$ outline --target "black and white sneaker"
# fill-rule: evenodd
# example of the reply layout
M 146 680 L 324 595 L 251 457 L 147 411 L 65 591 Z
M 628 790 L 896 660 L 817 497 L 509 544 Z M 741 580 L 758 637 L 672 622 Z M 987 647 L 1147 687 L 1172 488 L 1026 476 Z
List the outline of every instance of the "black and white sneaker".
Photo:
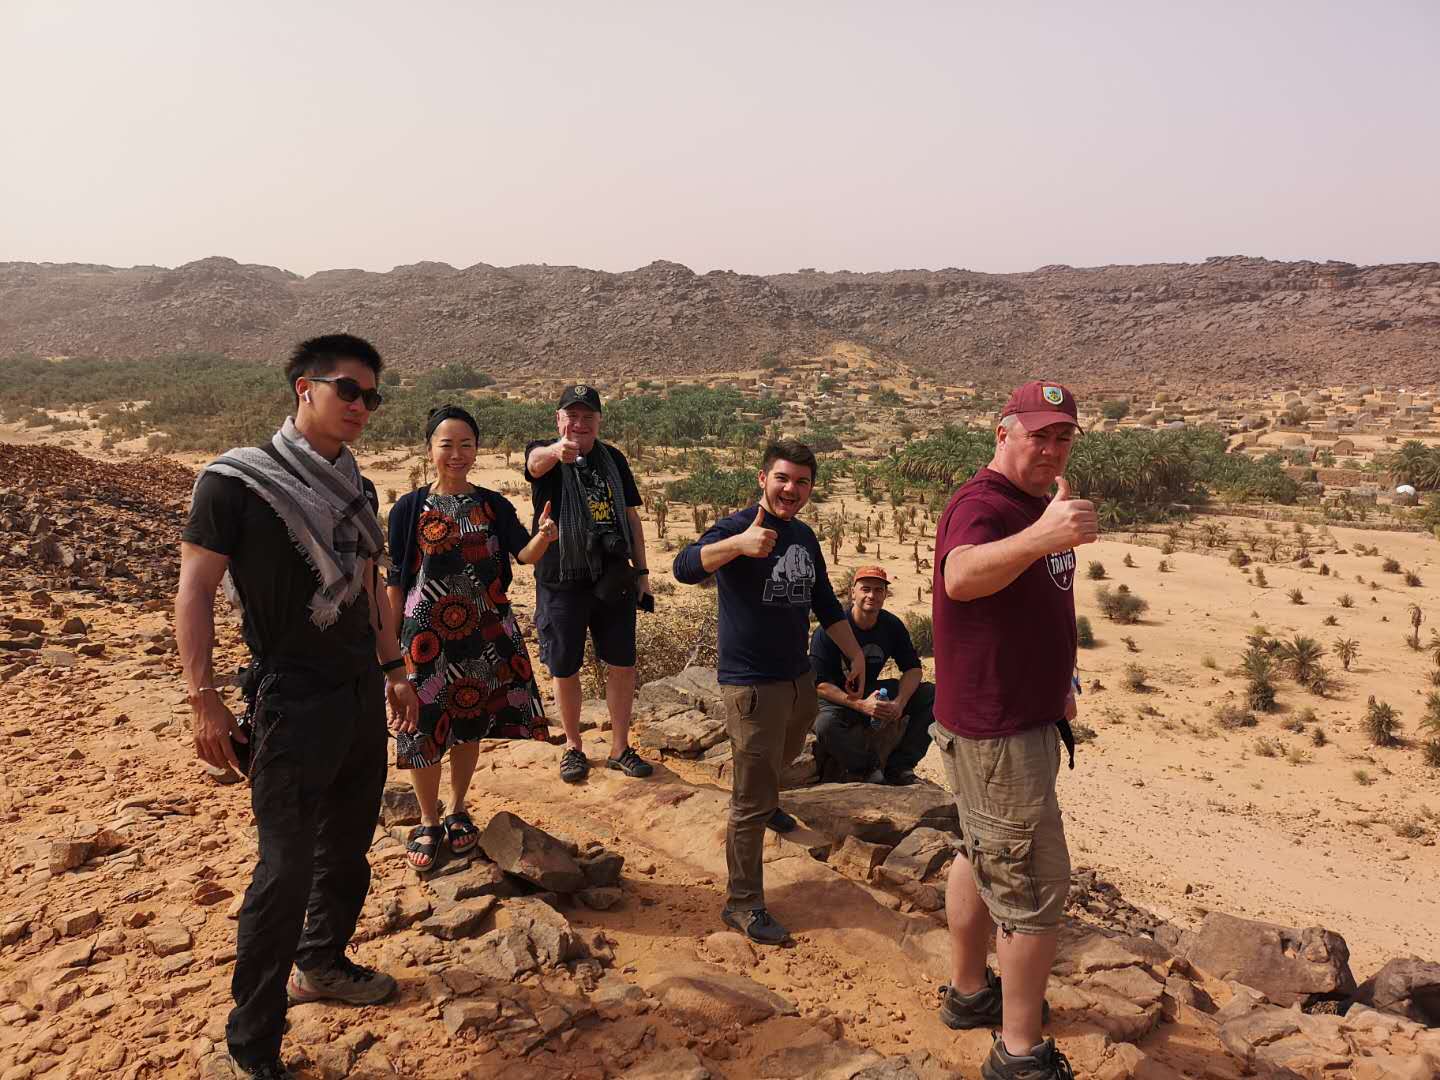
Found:
M 577 783 L 585 779 L 588 774 L 590 766 L 583 752 L 574 748 L 567 748 L 560 761 L 560 776 L 563 781 L 569 783 Z
M 628 747 L 617 757 L 607 757 L 607 766 L 611 769 L 622 771 L 628 776 L 634 778 L 642 778 L 651 776 L 653 772 L 653 766 L 640 757 L 632 747 Z

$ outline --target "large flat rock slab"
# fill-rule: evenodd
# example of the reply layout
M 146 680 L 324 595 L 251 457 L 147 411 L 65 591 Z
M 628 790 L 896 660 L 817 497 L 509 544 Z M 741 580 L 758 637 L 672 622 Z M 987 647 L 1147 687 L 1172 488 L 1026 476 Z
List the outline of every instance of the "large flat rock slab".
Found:
M 859 783 L 834 783 L 787 791 L 782 798 L 784 808 L 814 830 L 830 838 L 838 846 L 848 835 L 875 844 L 896 846 L 913 830 L 921 826 L 954 833 L 958 832 L 958 814 L 952 797 L 940 787 L 926 782 L 903 787 Z
M 670 1009 L 711 1025 L 753 1024 L 777 1016 L 798 1014 L 795 1003 L 746 976 L 732 974 L 712 965 L 700 963 L 678 963 L 664 967 L 640 979 L 640 985 Z

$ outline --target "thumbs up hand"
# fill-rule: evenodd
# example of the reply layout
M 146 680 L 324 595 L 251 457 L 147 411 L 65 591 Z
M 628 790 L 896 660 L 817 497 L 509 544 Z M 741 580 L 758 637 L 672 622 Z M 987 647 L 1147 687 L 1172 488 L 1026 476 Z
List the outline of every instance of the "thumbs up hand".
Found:
M 1098 538 L 1098 516 L 1093 501 L 1074 498 L 1067 479 L 1062 475 L 1056 480 L 1057 492 L 1038 521 L 1030 527 L 1038 546 L 1047 554 L 1061 552 L 1082 544 L 1093 542 Z
M 757 507 L 757 512 L 750 526 L 737 536 L 739 550 L 741 554 L 754 558 L 766 558 L 772 553 L 777 537 L 777 531 L 767 527 L 766 513 L 763 507 Z

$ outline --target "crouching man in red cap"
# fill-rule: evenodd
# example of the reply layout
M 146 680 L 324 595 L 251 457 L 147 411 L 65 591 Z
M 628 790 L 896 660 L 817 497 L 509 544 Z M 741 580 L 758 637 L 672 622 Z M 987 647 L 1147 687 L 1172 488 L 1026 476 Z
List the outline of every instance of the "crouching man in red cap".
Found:
M 809 650 L 821 701 L 815 727 L 821 781 L 837 780 L 906 785 L 915 783 L 915 769 L 930 747 L 935 687 L 923 681 L 921 661 L 905 622 L 884 608 L 890 584 L 886 571 L 876 564 L 856 569 L 845 614 L 865 656 L 867 674 L 859 701 L 844 693 L 841 650 L 823 629 L 815 630 Z M 901 674 L 899 679 L 881 679 L 880 674 L 892 658 Z

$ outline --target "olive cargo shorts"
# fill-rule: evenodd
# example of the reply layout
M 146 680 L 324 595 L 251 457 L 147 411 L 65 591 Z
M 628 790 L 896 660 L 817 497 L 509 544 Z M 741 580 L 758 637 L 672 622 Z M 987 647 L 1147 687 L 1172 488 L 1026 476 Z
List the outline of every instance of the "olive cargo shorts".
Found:
M 994 922 L 1004 931 L 1044 933 L 1057 929 L 1067 901 L 1071 866 L 1056 789 L 1061 740 L 1053 723 L 1009 736 L 977 740 L 956 735 L 937 724 L 931 727 L 957 807 L 963 840 L 978 891 Z

